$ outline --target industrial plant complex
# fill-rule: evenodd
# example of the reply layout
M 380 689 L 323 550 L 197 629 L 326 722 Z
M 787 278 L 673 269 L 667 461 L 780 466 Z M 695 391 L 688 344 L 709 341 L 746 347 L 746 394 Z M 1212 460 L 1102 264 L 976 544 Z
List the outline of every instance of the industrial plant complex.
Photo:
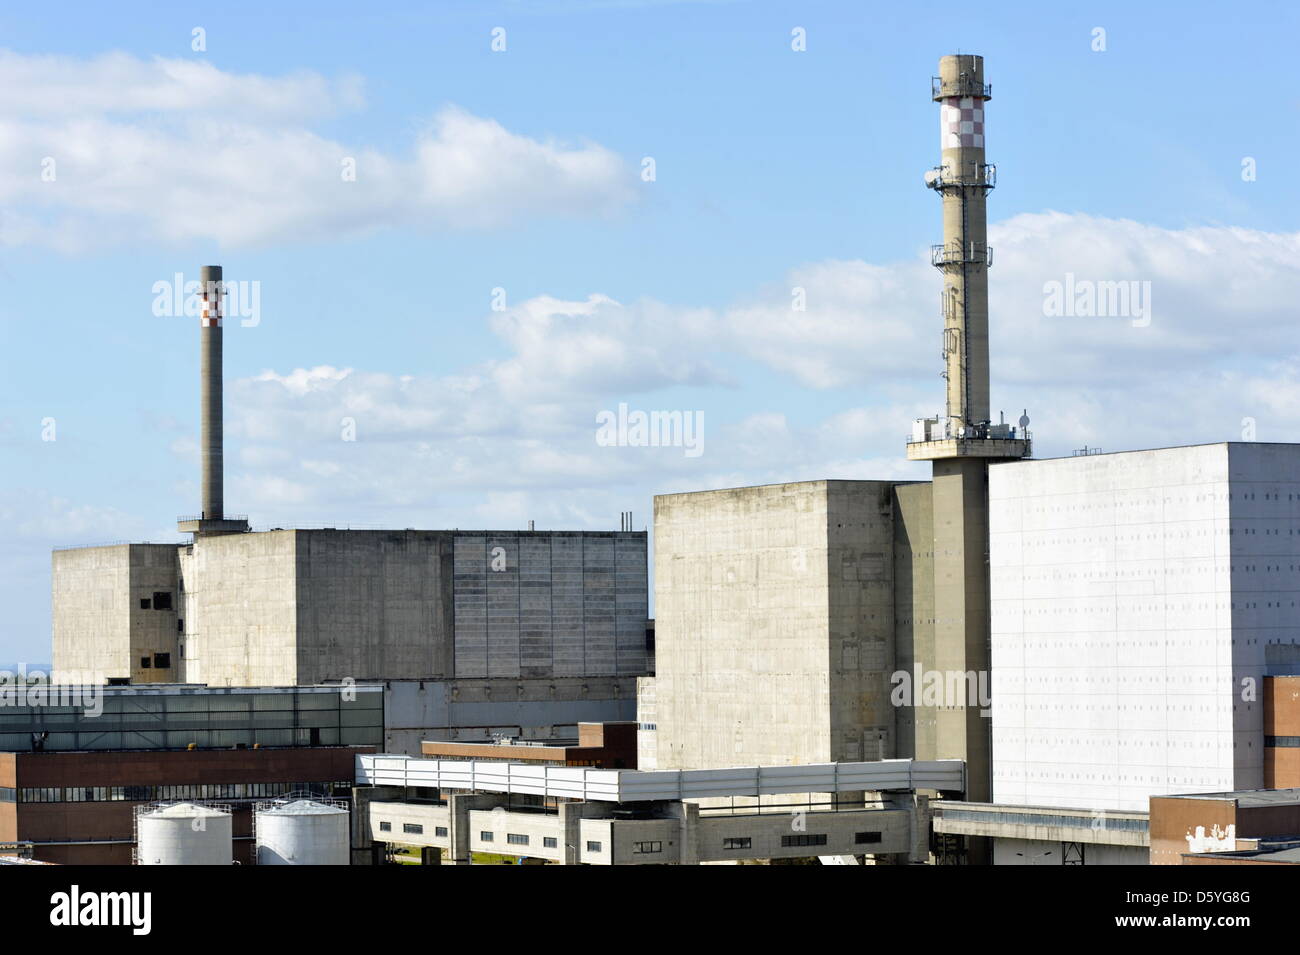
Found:
M 987 201 L 998 178 L 984 151 L 992 91 L 980 55 L 944 55 L 930 89 L 940 120 L 940 162 L 923 177 L 942 208 L 942 241 L 933 247 L 944 392 L 942 410 L 914 422 L 899 457 L 932 463 L 929 481 L 828 479 L 656 496 L 652 531 L 461 529 L 264 529 L 226 511 L 223 477 L 222 267 L 201 271 L 200 512 L 177 522 L 187 541 L 59 549 L 52 554 L 53 674 L 44 697 L 25 685 L 0 711 L 0 856 L 61 864 L 516 864 L 1169 865 L 1300 863 L 1300 445 L 1233 442 L 1035 459 L 1030 394 L 1010 423 L 990 405 Z

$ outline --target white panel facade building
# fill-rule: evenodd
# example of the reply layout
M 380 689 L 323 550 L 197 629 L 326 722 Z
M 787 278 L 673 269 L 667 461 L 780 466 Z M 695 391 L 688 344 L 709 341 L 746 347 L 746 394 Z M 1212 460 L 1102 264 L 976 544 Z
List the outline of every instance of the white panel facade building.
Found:
M 1017 805 L 1145 810 L 1152 794 L 1249 789 L 1263 786 L 1261 678 L 1269 666 L 1300 660 L 1300 446 L 1244 443 L 1221 444 L 1021 462 L 992 466 L 989 479 L 993 700 L 994 801 Z

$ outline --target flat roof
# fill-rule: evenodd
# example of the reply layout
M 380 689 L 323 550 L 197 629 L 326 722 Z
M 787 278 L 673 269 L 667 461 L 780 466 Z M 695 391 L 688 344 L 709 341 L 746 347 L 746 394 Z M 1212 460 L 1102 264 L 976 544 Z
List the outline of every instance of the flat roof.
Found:
M 1267 446 L 1288 447 L 1300 449 L 1300 443 L 1294 442 L 1242 441 L 1218 441 L 1216 442 L 1204 442 L 1185 445 L 1157 446 L 1159 447 L 1122 449 L 1111 451 L 1090 450 L 1087 454 L 1071 454 L 1038 458 L 1025 458 L 1011 461 L 992 463 L 989 467 L 1001 467 L 1018 464 L 1081 459 L 1110 456 L 1122 454 L 1135 454 L 1164 451 L 1184 450 L 1195 448 L 1239 446 Z
M 1273 849 L 1263 848 L 1259 849 L 1221 852 L 1183 853 L 1184 858 L 1189 857 L 1207 857 L 1230 859 L 1250 859 L 1265 862 L 1300 864 L 1300 846 L 1282 849 Z
M 445 760 L 388 754 L 357 755 L 355 778 L 358 785 L 399 786 L 475 791 L 521 793 L 579 800 L 615 802 L 667 801 L 716 797 L 866 791 L 899 791 L 919 789 L 958 791 L 965 790 L 965 762 L 957 759 L 931 760 L 891 759 L 878 761 L 694 770 L 623 770 L 475 760 Z
M 1191 799 L 1211 799 L 1236 802 L 1239 807 L 1261 807 L 1300 804 L 1300 788 L 1288 788 L 1290 789 L 1258 790 L 1246 790 L 1231 792 L 1173 794 L 1150 797 L 1152 798 Z

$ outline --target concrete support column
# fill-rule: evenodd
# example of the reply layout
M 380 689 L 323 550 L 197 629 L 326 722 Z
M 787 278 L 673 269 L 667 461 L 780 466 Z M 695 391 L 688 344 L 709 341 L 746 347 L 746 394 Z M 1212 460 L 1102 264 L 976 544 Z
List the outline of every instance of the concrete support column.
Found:
M 561 865 L 572 865 L 580 863 L 580 841 L 581 837 L 580 824 L 586 804 L 579 802 L 561 802 L 557 808 L 562 832 L 561 844 L 562 854 Z
M 450 849 L 448 853 L 449 862 L 453 865 L 472 865 L 470 846 L 472 831 L 469 816 L 470 810 L 483 810 L 506 804 L 506 795 L 465 793 L 448 795 L 447 800 L 450 809 L 449 818 L 449 827 Z
M 691 802 L 674 802 L 669 805 L 670 812 L 679 819 L 679 852 L 678 865 L 696 865 L 700 864 L 699 835 L 699 805 Z
M 378 786 L 380 787 L 355 787 L 351 790 L 352 808 L 350 823 L 351 832 L 350 851 L 352 865 L 367 865 L 382 864 L 382 851 L 376 852 L 378 846 L 381 850 L 384 843 L 374 841 L 371 829 L 370 808 L 372 802 L 393 800 L 402 798 L 403 791 L 401 787 Z
M 929 797 L 910 792 L 892 793 L 883 793 L 882 802 L 883 808 L 907 811 L 909 816 L 910 847 L 907 853 L 899 853 L 892 858 L 895 864 L 928 863 L 933 811 L 930 806 Z

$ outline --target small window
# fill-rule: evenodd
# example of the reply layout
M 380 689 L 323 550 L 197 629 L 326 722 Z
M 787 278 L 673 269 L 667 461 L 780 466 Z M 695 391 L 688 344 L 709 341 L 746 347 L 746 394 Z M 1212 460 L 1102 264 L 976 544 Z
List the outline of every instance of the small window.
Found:
M 558 848 L 558 843 L 557 838 L 553 837 L 543 837 L 543 844 L 544 848 Z
M 379 824 L 380 831 L 387 832 L 392 832 L 392 826 L 391 822 L 381 821 Z
M 662 842 L 658 841 L 643 841 L 634 843 L 634 854 L 654 854 L 662 852 Z
M 403 832 L 410 834 L 423 834 L 423 827 L 421 824 L 403 823 Z
M 602 852 L 602 843 L 599 841 L 586 841 L 586 851 L 591 852 Z
M 437 826 L 435 829 L 435 836 L 440 837 L 445 837 L 448 835 L 448 831 L 447 827 L 441 826 Z
M 752 847 L 752 841 L 751 837 L 731 837 L 729 838 L 724 838 L 722 848 L 725 850 L 731 850 L 748 849 Z
M 152 665 L 150 657 L 141 657 L 140 660 L 140 668 L 145 669 L 149 669 Z
M 871 831 L 867 832 L 857 832 L 855 835 L 855 844 L 861 845 L 866 844 L 878 844 L 882 842 L 882 833 L 877 831 Z
M 827 834 L 799 834 L 795 835 L 783 836 L 781 840 L 782 847 L 799 847 L 822 846 L 827 844 Z
M 525 834 L 507 833 L 507 843 L 513 845 L 523 845 L 525 846 L 529 844 L 529 836 Z
M 178 617 L 177 624 L 177 633 L 184 633 L 184 620 Z
M 172 594 L 169 592 L 154 592 L 153 597 L 153 606 L 155 610 L 172 610 Z
M 140 609 L 146 610 L 151 608 L 151 602 L 149 598 L 140 598 Z
M 494 842 L 494 836 L 493 832 L 487 831 L 480 831 L 480 842 Z
M 155 653 L 153 661 L 155 668 L 163 669 L 167 669 L 171 667 L 170 658 L 170 653 Z

